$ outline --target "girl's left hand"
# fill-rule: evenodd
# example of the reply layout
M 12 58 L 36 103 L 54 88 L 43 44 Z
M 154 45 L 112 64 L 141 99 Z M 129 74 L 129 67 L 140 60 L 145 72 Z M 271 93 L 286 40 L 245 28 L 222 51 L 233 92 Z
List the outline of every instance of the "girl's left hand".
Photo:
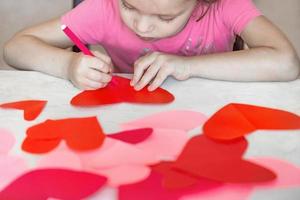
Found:
M 135 62 L 134 67 L 134 73 L 133 78 L 130 84 L 137 90 L 140 90 L 150 83 L 150 85 L 148 88 L 149 91 L 153 91 L 161 85 L 168 76 L 172 76 L 178 80 L 187 80 L 190 76 L 190 67 L 188 62 L 188 58 L 179 56 L 166 54 L 159 52 L 153 52 L 141 57 Z

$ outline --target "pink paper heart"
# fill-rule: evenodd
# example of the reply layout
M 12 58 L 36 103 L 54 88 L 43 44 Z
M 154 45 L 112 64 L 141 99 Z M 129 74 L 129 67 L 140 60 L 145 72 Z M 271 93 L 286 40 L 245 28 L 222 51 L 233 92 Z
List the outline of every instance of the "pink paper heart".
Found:
M 122 165 L 134 164 L 138 165 L 140 164 L 144 165 L 157 163 L 158 161 L 154 155 L 147 152 L 143 152 L 134 146 L 111 138 L 106 138 L 103 143 L 102 147 L 95 150 L 85 152 L 81 152 L 77 155 L 79 155 L 84 169 L 96 169 L 114 167 Z
M 93 171 L 93 172 L 104 176 L 108 178 L 108 182 L 107 184 L 112 187 L 118 187 L 121 185 L 125 185 L 135 183 L 145 179 L 149 176 L 150 172 L 151 171 L 149 167 L 141 165 L 122 165 L 116 167 L 100 169 Z
M 54 168 L 67 169 L 78 170 L 82 170 L 82 167 L 81 162 L 79 157 L 75 152 L 71 150 L 63 143 L 61 143 L 58 148 L 57 148 L 49 153 L 43 155 L 41 158 L 38 163 L 38 168 Z
M 27 171 L 28 168 L 27 165 L 23 159 L 19 157 L 10 156 L 2 154 L 0 154 L 0 191 L 9 184 L 16 178 L 18 177 Z
M 7 154 L 13 146 L 15 142 L 15 139 L 12 134 L 8 131 L 4 129 L 0 128 L 0 154 Z
M 172 129 L 188 131 L 195 128 L 200 126 L 207 120 L 206 116 L 199 112 L 189 111 L 165 111 L 167 112 L 162 112 L 153 114 L 142 118 L 125 123 L 121 124 L 124 129 L 135 128 L 139 128 L 148 127 L 156 129 L 158 128 L 161 129 Z

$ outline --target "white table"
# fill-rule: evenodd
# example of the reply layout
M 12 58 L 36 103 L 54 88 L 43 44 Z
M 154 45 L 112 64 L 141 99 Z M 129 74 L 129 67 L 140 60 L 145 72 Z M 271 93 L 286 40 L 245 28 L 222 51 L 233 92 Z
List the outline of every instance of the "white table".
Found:
M 118 125 L 124 122 L 154 113 L 169 110 L 189 110 L 198 111 L 210 116 L 220 108 L 229 103 L 245 103 L 281 109 L 295 113 L 300 115 L 300 79 L 292 82 L 275 83 L 240 83 L 217 81 L 196 78 L 181 82 L 170 79 L 166 81 L 163 87 L 175 95 L 176 101 L 167 105 L 153 106 L 126 104 L 121 104 L 110 106 L 84 109 L 73 108 L 69 103 L 70 99 L 79 92 L 70 82 L 36 72 L 16 71 L 0 71 L 0 103 L 16 101 L 28 99 L 41 99 L 48 100 L 48 104 L 40 116 L 35 120 L 31 122 L 23 121 L 22 112 L 9 110 L 0 109 L 0 127 L 8 129 L 14 134 L 17 139 L 17 143 L 12 151 L 13 154 L 22 155 L 32 167 L 34 166 L 38 157 L 25 153 L 20 150 L 20 146 L 25 132 L 28 127 L 41 122 L 47 119 L 57 119 L 73 117 L 77 117 L 98 116 L 105 131 L 110 132 L 118 131 Z M 268 132 L 268 134 L 253 134 L 248 137 L 249 147 L 245 156 L 269 156 L 289 161 L 300 166 L 300 131 Z M 298 188 L 273 191 L 265 191 L 257 192 L 250 198 L 253 200 L 280 199 L 300 199 L 300 192 Z M 114 190 L 109 188 L 93 199 L 102 199 L 100 200 L 116 199 Z

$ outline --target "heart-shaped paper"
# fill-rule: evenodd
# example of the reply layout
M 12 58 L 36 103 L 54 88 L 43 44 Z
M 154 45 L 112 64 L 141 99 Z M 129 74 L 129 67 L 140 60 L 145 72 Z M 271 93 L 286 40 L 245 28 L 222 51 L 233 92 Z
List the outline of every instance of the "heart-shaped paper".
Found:
M 207 119 L 207 117 L 201 113 L 193 111 L 176 110 L 174 111 L 168 111 L 157 113 L 138 119 L 125 123 L 122 124 L 122 127 L 126 129 L 131 128 L 135 128 L 150 127 L 154 129 L 172 129 L 179 130 L 188 131 L 202 125 Z
M 261 182 L 270 181 L 276 178 L 276 175 L 271 171 L 263 167 L 243 159 L 242 156 L 247 147 L 247 141 L 243 138 L 238 139 L 236 140 L 223 142 L 210 139 L 204 135 L 200 135 L 192 138 L 186 145 L 182 153 L 174 163 L 172 168 L 182 172 L 184 172 L 199 178 L 205 178 L 222 182 L 240 183 L 251 182 Z
M 149 91 L 145 88 L 137 92 L 130 84 L 130 79 L 125 78 L 117 76 L 114 76 L 111 82 L 104 88 L 93 90 L 84 91 L 76 96 L 71 100 L 71 104 L 75 106 L 95 106 L 113 104 L 125 102 L 132 103 L 137 103 L 158 104 L 169 103 L 174 100 L 174 96 L 166 90 L 159 88 L 152 92 Z
M 227 199 L 242 200 L 249 199 L 252 193 L 257 190 L 266 189 L 273 189 L 300 186 L 300 168 L 293 165 L 284 161 L 282 161 L 270 158 L 250 158 L 250 160 L 255 163 L 271 169 L 277 174 L 277 178 L 274 180 L 266 183 L 232 184 L 226 184 L 213 190 L 187 196 L 182 198 L 181 200 L 229 200 Z
M 128 143 L 133 144 L 137 144 L 144 141 L 152 134 L 153 130 L 152 128 L 140 128 L 142 129 L 127 130 L 113 134 L 110 134 L 106 136 L 112 138 Z
M 196 185 L 201 185 L 206 186 L 202 188 L 206 191 L 210 189 L 213 189 L 222 185 L 222 183 L 203 178 L 202 179 L 200 178 L 194 177 L 189 174 L 183 173 L 172 169 L 172 162 L 162 162 L 152 166 L 151 167 L 153 171 L 158 172 L 164 176 L 163 180 L 162 181 L 162 185 L 167 189 L 180 189 L 190 187 Z
M 7 154 L 13 146 L 15 142 L 15 139 L 12 134 L 8 131 L 4 129 L 0 128 L 0 154 Z
M 205 134 L 210 137 L 216 139 L 229 140 L 242 137 L 245 135 L 253 132 L 260 129 L 272 130 L 293 129 L 300 129 L 300 117 L 295 114 L 281 110 L 243 104 L 229 104 L 221 109 L 212 116 L 205 124 L 203 128 Z
M 35 153 L 44 153 L 49 151 L 56 147 L 62 139 L 66 141 L 67 145 L 71 148 L 77 150 L 89 150 L 97 148 L 101 146 L 105 137 L 103 133 L 102 129 L 96 117 L 91 117 L 87 118 L 77 118 L 58 120 L 48 120 L 40 124 L 30 127 L 27 131 L 27 137 L 24 141 L 22 145 L 22 149 L 28 152 Z
M 162 184 L 163 179 L 163 175 L 159 174 L 158 172 L 152 171 L 152 172 L 149 177 L 145 180 L 138 183 L 128 185 L 120 186 L 119 189 L 118 194 L 119 200 L 154 200 L 178 200 L 182 198 L 183 196 L 201 192 L 205 191 L 206 190 L 210 188 L 204 183 L 198 183 L 198 184 L 191 187 L 181 189 L 171 190 L 165 188 Z
M 108 178 L 107 185 L 114 187 L 121 185 L 134 183 L 144 179 L 149 175 L 150 169 L 147 165 L 152 159 L 147 160 L 147 154 L 143 154 L 139 156 L 140 151 L 133 151 L 136 149 L 132 146 L 117 140 L 108 138 L 104 141 L 103 147 L 96 150 L 89 152 L 80 153 L 72 150 L 67 147 L 64 143 L 61 143 L 58 148 L 51 152 L 44 155 L 39 161 L 38 168 L 57 168 L 64 169 L 83 170 L 92 173 L 98 174 L 104 176 Z M 120 162 L 112 166 L 112 160 L 115 160 L 115 162 Z M 119 151 L 114 152 L 113 149 L 118 149 L 119 147 Z M 97 166 L 95 158 L 99 162 Z M 94 156 L 86 157 L 91 154 Z M 82 159 L 81 161 L 80 156 Z
M 13 182 L 3 190 L 0 193 L 0 199 L 14 200 L 25 199 L 44 200 L 50 197 L 67 200 L 79 200 L 87 197 L 98 191 L 106 182 L 106 178 L 101 176 L 89 173 L 76 171 L 57 169 L 47 169 L 43 170 L 38 170 L 32 171 L 20 177 Z
M 28 100 L 24 101 L 14 102 L 2 104 L 0 106 L 1 108 L 16 109 L 23 110 L 24 112 L 24 119 L 30 121 L 36 119 L 42 111 L 44 108 L 47 102 L 48 101 L 36 100 Z

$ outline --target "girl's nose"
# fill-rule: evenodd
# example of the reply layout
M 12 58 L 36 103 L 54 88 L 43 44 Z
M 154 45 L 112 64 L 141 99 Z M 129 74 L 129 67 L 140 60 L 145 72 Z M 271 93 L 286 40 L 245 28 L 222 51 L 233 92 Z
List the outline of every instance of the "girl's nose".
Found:
M 154 29 L 154 24 L 153 26 L 150 22 L 150 19 L 146 16 L 140 16 L 136 18 L 135 17 L 134 24 L 134 29 L 138 32 L 136 33 L 144 34 L 151 33 Z

